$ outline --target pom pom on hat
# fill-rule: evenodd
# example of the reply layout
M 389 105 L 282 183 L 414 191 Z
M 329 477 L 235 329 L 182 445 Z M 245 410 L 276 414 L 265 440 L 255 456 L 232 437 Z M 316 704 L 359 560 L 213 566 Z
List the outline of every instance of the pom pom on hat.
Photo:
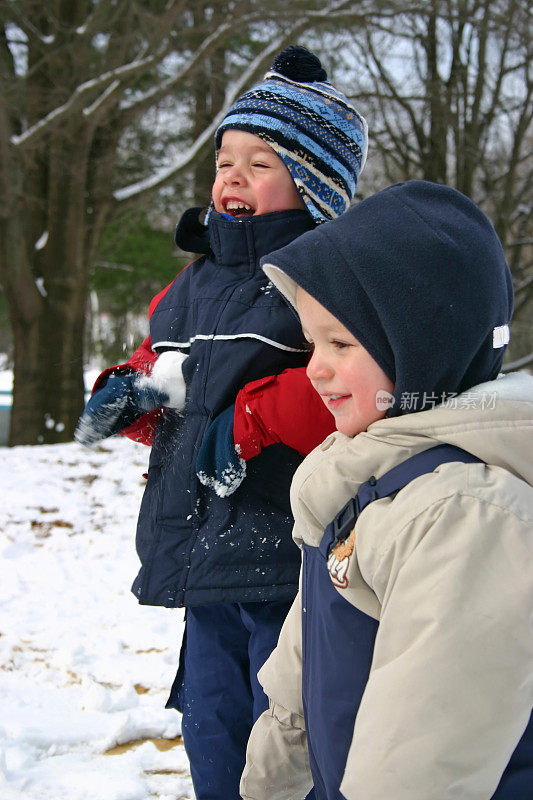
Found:
M 309 51 L 305 48 L 298 45 L 292 45 L 277 55 L 271 67 L 271 71 L 277 72 L 294 81 L 303 82 L 320 81 L 322 82 L 327 81 L 327 74 L 317 56 Z
M 323 222 L 337 217 L 345 212 L 354 196 L 359 175 L 365 163 L 367 150 L 367 123 L 344 94 L 335 89 L 327 80 L 327 74 L 316 55 L 299 45 L 292 45 L 277 55 L 269 72 L 265 74 L 263 82 L 241 96 L 230 109 L 215 134 L 215 147 L 218 152 L 225 129 L 234 129 L 246 131 L 256 135 L 268 144 L 285 163 L 308 211 L 316 222 Z

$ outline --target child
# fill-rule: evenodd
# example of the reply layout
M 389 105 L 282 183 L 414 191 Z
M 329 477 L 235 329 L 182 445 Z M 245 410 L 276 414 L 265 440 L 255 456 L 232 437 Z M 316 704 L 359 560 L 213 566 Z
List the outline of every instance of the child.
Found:
M 281 625 L 297 590 L 300 555 L 290 538 L 289 482 L 302 457 L 334 429 L 333 421 L 304 375 L 308 352 L 297 320 L 259 268 L 259 257 L 347 210 L 366 154 L 366 124 L 347 99 L 330 85 L 318 59 L 303 48 L 294 47 L 280 54 L 260 85 L 237 100 L 216 132 L 217 170 L 207 228 L 198 221 L 198 208 L 185 213 L 177 229 L 177 241 L 184 250 L 207 253 L 178 276 L 151 304 L 150 337 L 127 364 L 103 373 L 80 424 L 77 439 L 87 444 L 119 431 L 145 441 L 154 436 L 147 482 L 138 522 L 137 547 L 142 566 L 132 588 L 141 603 L 186 608 L 186 627 L 178 672 L 168 704 L 183 711 L 182 729 L 197 800 L 236 800 L 245 757 L 245 746 L 254 719 L 268 706 L 255 674 L 275 646 Z M 196 477 L 196 460 L 208 423 L 227 408 L 225 420 L 232 439 L 228 460 L 214 476 L 202 472 L 203 486 Z
M 487 218 L 469 199 L 453 189 L 419 180 L 391 186 L 263 260 L 266 274 L 297 310 L 313 353 L 306 372 L 334 418 L 338 430 L 308 456 L 296 472 L 291 489 L 295 540 L 303 549 L 301 590 L 286 620 L 277 647 L 258 675 L 271 703 L 252 729 L 241 787 L 242 798 L 301 800 L 313 783 L 317 800 L 525 800 L 533 795 L 533 642 L 531 624 L 533 589 L 533 473 L 531 439 L 533 428 L 533 377 L 514 374 L 497 379 L 508 338 L 513 296 L 511 279 L 498 238 Z M 419 464 L 434 457 L 433 467 Z

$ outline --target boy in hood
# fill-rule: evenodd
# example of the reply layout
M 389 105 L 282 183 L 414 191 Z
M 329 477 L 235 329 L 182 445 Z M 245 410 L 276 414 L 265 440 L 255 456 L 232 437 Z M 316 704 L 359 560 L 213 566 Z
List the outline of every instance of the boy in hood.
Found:
M 335 419 L 337 429 L 297 469 L 291 489 L 295 540 L 303 550 L 300 591 L 283 626 L 278 645 L 258 675 L 271 704 L 253 727 L 240 789 L 245 800 L 301 800 L 313 785 L 317 800 L 490 800 L 527 800 L 533 785 L 533 635 L 533 469 L 530 450 L 533 427 L 533 377 L 516 374 L 498 378 L 509 333 L 513 294 L 511 278 L 498 237 L 485 215 L 465 196 L 446 186 L 414 181 L 386 188 L 332 222 L 306 234 L 261 262 L 267 275 L 297 311 L 312 352 L 306 373 Z M 411 463 L 451 448 L 460 454 L 382 490 L 407 460 Z

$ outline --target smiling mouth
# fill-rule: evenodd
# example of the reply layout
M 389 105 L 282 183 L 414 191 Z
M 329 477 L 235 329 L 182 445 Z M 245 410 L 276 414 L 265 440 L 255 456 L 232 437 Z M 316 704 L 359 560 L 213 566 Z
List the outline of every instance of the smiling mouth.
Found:
M 332 394 L 324 396 L 324 400 L 328 408 L 333 411 L 342 405 L 346 399 L 348 399 L 349 395 Z
M 255 209 L 247 204 L 241 201 L 237 200 L 229 200 L 223 203 L 226 213 L 234 217 L 244 217 L 253 216 L 255 213 Z

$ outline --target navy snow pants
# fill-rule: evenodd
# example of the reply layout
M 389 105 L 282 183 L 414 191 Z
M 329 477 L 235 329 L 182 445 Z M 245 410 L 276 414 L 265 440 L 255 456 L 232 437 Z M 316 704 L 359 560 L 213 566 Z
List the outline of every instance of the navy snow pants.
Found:
M 239 782 L 245 763 L 246 745 L 253 723 L 268 706 L 268 701 L 257 679 L 257 673 L 276 645 L 280 630 L 291 604 L 286 601 L 212 605 L 186 608 L 186 625 L 179 668 L 167 706 L 176 708 L 182 712 L 182 733 L 185 747 L 190 763 L 192 779 L 197 800 L 239 800 Z

